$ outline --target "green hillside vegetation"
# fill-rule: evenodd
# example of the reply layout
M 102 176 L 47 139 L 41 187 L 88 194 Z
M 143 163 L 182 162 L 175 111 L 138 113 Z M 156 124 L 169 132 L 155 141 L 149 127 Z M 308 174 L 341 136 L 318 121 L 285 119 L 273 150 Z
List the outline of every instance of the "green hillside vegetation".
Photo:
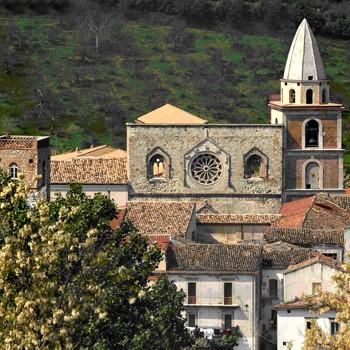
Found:
M 238 31 L 223 25 L 210 30 L 188 26 L 177 18 L 159 14 L 127 19 L 107 13 L 90 13 L 71 16 L 45 15 L 3 15 L 0 20 L 0 129 L 2 133 L 29 134 L 51 134 L 53 147 L 60 151 L 104 143 L 125 147 L 125 123 L 168 102 L 213 122 L 234 123 L 268 123 L 268 95 L 279 92 L 279 80 L 282 76 L 289 47 L 295 28 L 283 33 L 252 30 Z M 350 55 L 349 42 L 340 38 L 317 37 L 328 76 L 332 81 L 332 98 L 350 106 Z M 350 145 L 350 133 L 349 114 L 345 113 L 344 124 L 344 146 Z M 100 25 L 98 51 L 95 46 L 95 37 L 90 28 L 91 20 Z

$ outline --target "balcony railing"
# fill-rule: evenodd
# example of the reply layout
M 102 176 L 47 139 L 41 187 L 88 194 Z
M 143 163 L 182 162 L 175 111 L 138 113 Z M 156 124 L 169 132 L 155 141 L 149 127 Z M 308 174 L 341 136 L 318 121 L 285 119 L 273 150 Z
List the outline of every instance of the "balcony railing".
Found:
M 238 300 L 234 297 L 212 297 L 204 298 L 196 296 L 188 296 L 186 305 L 193 305 L 214 306 L 238 306 L 239 304 Z

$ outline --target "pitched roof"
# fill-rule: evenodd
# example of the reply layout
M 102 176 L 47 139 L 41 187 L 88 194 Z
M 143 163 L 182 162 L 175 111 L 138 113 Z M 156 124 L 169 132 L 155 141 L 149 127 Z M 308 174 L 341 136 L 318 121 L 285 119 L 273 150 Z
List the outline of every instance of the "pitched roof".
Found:
M 161 107 L 150 112 L 138 118 L 137 117 L 137 122 L 144 124 L 204 124 L 207 122 L 206 120 L 191 114 L 185 111 L 170 104 L 166 104 Z
M 195 204 L 192 202 L 182 202 L 160 201 L 130 201 L 128 204 L 127 217 L 141 234 L 152 235 L 167 235 L 174 236 L 172 235 L 186 236 L 187 231 L 193 214 L 195 209 Z
M 314 256 L 316 252 L 312 249 L 302 248 L 292 244 L 280 241 L 272 243 L 263 245 L 263 267 L 278 267 L 285 268 L 292 264 L 295 264 L 309 259 Z
M 282 241 L 300 246 L 309 247 L 319 245 L 327 245 L 344 246 L 344 234 L 342 229 L 323 229 L 319 230 L 298 228 L 277 228 L 271 227 L 265 234 L 265 238 L 267 242 L 271 243 L 279 241 Z
M 350 212 L 340 206 L 331 199 L 333 198 L 322 194 L 317 194 L 317 195 L 290 202 L 283 204 L 280 210 L 280 214 L 282 214 L 282 218 L 275 222 L 271 226 L 283 228 L 299 228 L 322 229 L 340 229 L 349 224 L 350 222 Z
M 233 245 L 211 244 L 193 244 L 189 245 L 174 245 L 169 247 L 166 253 L 167 272 L 177 272 L 214 273 L 223 273 L 227 272 L 240 273 L 246 273 L 250 274 L 259 272 L 261 256 L 261 247 L 257 245 Z
M 275 306 L 275 308 L 280 309 L 318 309 L 323 306 L 322 305 L 320 296 L 305 296 L 305 297 L 301 299 L 297 298 L 291 301 L 286 302 Z
M 280 219 L 282 215 L 278 214 L 197 214 L 197 223 L 202 224 L 270 224 Z
M 304 19 L 299 26 L 293 39 L 288 56 L 284 72 L 283 79 L 298 80 L 308 80 L 311 75 L 313 80 L 322 80 L 326 79 L 326 75 L 321 57 L 316 40 L 306 19 Z
M 344 195 L 331 195 L 330 198 L 331 200 L 342 208 L 347 210 L 350 211 L 350 195 L 348 194 Z
M 51 172 L 50 179 L 52 184 L 68 184 L 72 183 L 87 184 L 127 184 L 128 180 L 127 175 L 126 158 L 111 159 L 89 158 L 76 158 L 76 159 L 57 161 L 51 161 Z
M 114 148 L 107 145 L 102 145 L 100 146 L 92 146 L 88 148 L 80 150 L 78 149 L 73 152 L 64 153 L 52 156 L 50 160 L 70 160 L 74 158 L 96 157 L 101 158 L 122 158 L 126 157 L 126 151 L 119 149 Z
M 286 273 L 292 272 L 303 268 L 309 266 L 319 263 L 327 266 L 334 269 L 340 269 L 341 267 L 340 263 L 338 261 L 331 258 L 323 255 L 319 253 L 319 254 L 307 260 L 298 263 L 293 265 L 290 265 L 285 272 Z

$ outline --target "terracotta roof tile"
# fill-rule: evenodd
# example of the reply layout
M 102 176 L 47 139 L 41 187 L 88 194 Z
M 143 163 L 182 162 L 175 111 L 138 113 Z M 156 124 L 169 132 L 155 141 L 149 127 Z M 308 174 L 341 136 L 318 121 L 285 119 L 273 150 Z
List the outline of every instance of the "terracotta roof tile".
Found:
M 309 247 L 317 245 L 329 245 L 344 246 L 344 231 L 340 229 L 326 229 L 320 230 L 297 228 L 298 229 L 290 228 L 273 228 L 275 227 L 269 229 L 265 236 L 266 241 L 270 243 L 278 241 L 282 241 L 300 246 Z
M 127 184 L 128 182 L 127 175 L 126 158 L 112 159 L 88 158 L 79 158 L 75 159 L 58 161 L 51 161 L 51 183 L 56 184 L 68 184 L 72 183 L 87 184 Z
M 121 149 L 117 149 L 107 145 L 103 145 L 99 146 L 90 147 L 85 149 L 78 149 L 75 151 L 51 156 L 51 160 L 70 160 L 74 158 L 96 157 L 101 158 L 123 158 L 127 156 L 126 151 Z
M 278 214 L 197 214 L 197 223 L 202 224 L 270 224 L 280 219 L 282 215 Z
M 280 267 L 285 268 L 292 264 L 295 264 L 309 259 L 314 256 L 316 252 L 312 249 L 302 248 L 292 244 L 284 242 L 276 242 L 272 243 L 263 245 L 263 267 Z
M 332 195 L 330 198 L 332 201 L 344 209 L 349 210 L 350 210 L 350 195 L 348 194 L 346 195 Z M 350 193 L 350 192 L 346 192 L 349 193 Z M 349 188 L 348 190 L 350 190 Z
M 275 306 L 275 308 L 280 309 L 319 309 L 322 305 L 320 296 L 307 296 L 301 299 L 298 298 L 288 302 L 281 304 Z
M 183 271 L 199 273 L 222 273 L 226 272 L 243 273 L 256 273 L 260 270 L 261 252 L 261 247 L 257 245 L 232 245 L 210 244 L 193 244 L 189 245 L 179 245 L 169 246 L 166 254 L 167 272 L 178 272 Z
M 206 120 L 189 113 L 185 111 L 170 104 L 166 104 L 142 116 L 137 119 L 138 122 L 144 124 L 203 124 L 207 122 Z
M 134 225 L 137 230 L 142 234 L 151 235 L 174 235 L 185 236 L 187 232 L 191 219 L 195 209 L 195 204 L 191 202 L 181 202 L 159 201 L 152 202 L 150 201 L 130 201 L 128 204 L 127 217 Z
M 285 273 L 287 273 L 298 270 L 305 267 L 318 263 L 325 265 L 334 269 L 340 269 L 341 267 L 340 262 L 329 257 L 323 255 L 319 253 L 319 254 L 307 260 L 292 265 L 288 267 Z

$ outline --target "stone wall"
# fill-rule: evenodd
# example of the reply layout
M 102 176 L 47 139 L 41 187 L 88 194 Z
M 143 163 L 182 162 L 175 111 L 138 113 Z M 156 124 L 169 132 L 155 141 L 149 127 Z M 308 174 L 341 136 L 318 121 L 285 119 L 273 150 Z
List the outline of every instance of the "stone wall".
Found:
M 156 200 L 189 200 L 197 202 L 197 208 L 201 207 L 206 199 L 218 212 L 239 213 L 270 213 L 277 212 L 281 201 L 282 185 L 282 127 L 277 125 L 155 125 L 127 124 L 128 170 L 130 185 L 130 190 L 129 194 L 131 199 Z M 222 171 L 221 175 L 216 183 L 211 185 L 203 185 L 194 180 L 191 174 L 191 167 L 192 161 L 197 155 L 204 153 L 211 153 L 221 161 Z M 244 169 L 244 155 L 255 149 L 267 156 L 267 178 L 245 178 Z M 148 156 L 155 154 L 155 150 L 166 156 L 167 177 L 160 179 L 149 179 L 147 168 Z

